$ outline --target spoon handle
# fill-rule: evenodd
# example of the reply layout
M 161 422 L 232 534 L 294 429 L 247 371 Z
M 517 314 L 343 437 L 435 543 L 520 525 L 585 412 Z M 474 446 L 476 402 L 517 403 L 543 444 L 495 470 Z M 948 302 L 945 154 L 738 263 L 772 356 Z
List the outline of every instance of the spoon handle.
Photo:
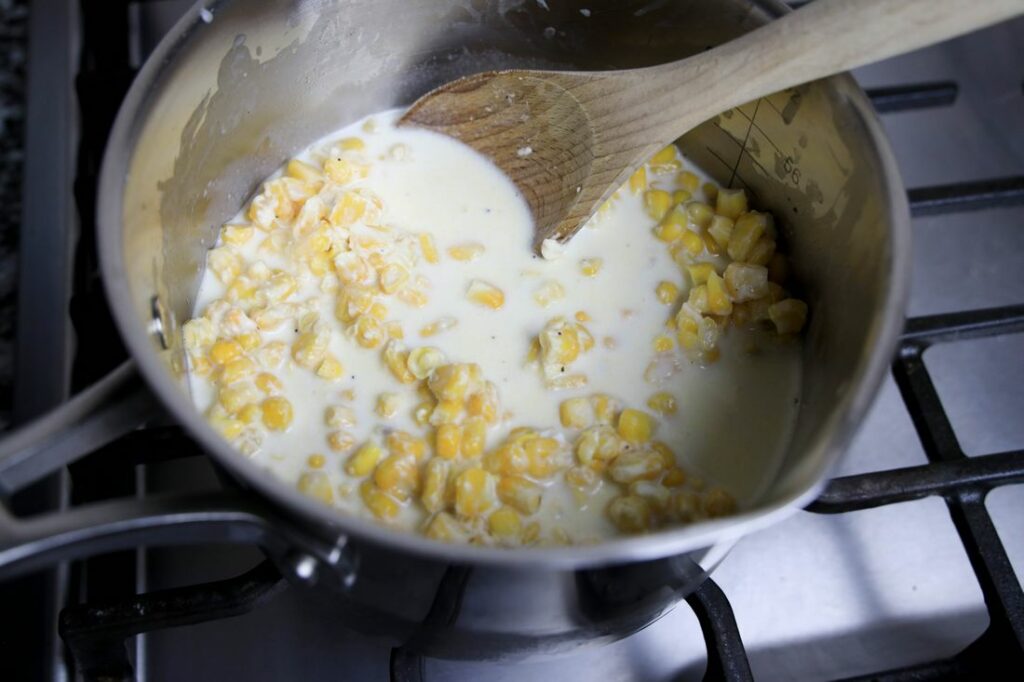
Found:
M 814 0 L 810 4 L 732 41 L 683 61 L 632 72 L 630 89 L 639 88 L 647 95 L 665 93 L 664 109 L 679 114 L 683 118 L 664 117 L 660 136 L 666 142 L 718 113 L 778 91 L 930 45 L 1024 13 L 1024 0 Z

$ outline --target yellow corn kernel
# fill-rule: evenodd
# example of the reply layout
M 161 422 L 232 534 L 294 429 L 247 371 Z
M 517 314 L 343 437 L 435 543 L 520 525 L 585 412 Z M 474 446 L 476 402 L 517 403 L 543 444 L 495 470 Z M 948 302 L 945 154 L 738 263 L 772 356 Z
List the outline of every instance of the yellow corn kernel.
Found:
M 518 476 L 503 476 L 497 484 L 497 494 L 502 503 L 511 507 L 526 515 L 531 515 L 539 509 L 542 493 L 541 487 L 528 479 Z
M 575 320 L 581 323 L 592 321 L 592 317 L 584 311 L 581 310 L 576 312 L 574 316 Z
M 426 464 L 421 496 L 421 502 L 426 510 L 434 514 L 442 510 L 449 505 L 448 495 L 449 489 L 448 483 L 451 470 L 451 462 L 438 458 L 433 458 Z
M 670 243 L 683 237 L 686 230 L 687 217 L 685 212 L 679 208 L 675 208 L 667 215 L 654 227 L 654 234 L 656 238 L 665 243 Z
M 455 480 L 455 511 L 459 516 L 473 518 L 481 515 L 496 505 L 497 495 L 496 491 L 497 477 L 481 468 L 471 468 L 462 472 Z
M 651 439 L 656 426 L 655 419 L 643 411 L 627 408 L 620 413 L 617 425 L 617 431 L 623 438 L 632 443 L 644 443 Z
M 688 299 L 688 304 L 696 310 L 703 313 L 708 312 L 708 292 L 706 283 L 691 288 Z
M 189 356 L 188 361 L 188 371 L 195 376 L 204 377 L 208 376 L 212 370 L 213 367 L 208 358 L 200 356 L 197 357 Z
M 399 341 L 392 339 L 387 342 L 382 353 L 383 360 L 391 373 L 400 383 L 410 384 L 415 382 L 416 378 L 409 370 L 407 364 L 409 353 L 404 349 L 404 345 Z
M 292 346 L 292 358 L 301 366 L 311 370 L 318 367 L 325 357 L 329 338 L 328 334 L 316 331 L 303 332 L 298 336 Z
M 579 261 L 580 273 L 587 277 L 593 277 L 597 275 L 603 266 L 603 258 L 586 258 Z
M 220 433 L 225 439 L 232 440 L 240 435 L 245 427 L 245 423 L 241 420 L 230 417 L 222 413 L 208 414 L 208 420 L 212 427 Z
M 297 482 L 297 489 L 303 494 L 318 500 L 326 504 L 331 504 L 333 500 L 333 492 L 328 475 L 322 471 L 302 472 Z
M 339 292 L 335 309 L 335 315 L 338 320 L 344 323 L 354 322 L 360 315 L 367 314 L 375 301 L 372 291 L 361 287 L 346 287 Z
M 507 441 L 484 457 L 484 465 L 489 471 L 506 476 L 522 474 L 526 472 L 529 467 L 529 459 L 521 443 Z
M 665 443 L 660 441 L 656 441 L 650 444 L 653 451 L 659 455 L 664 469 L 670 469 L 677 465 L 677 458 L 675 452 Z
M 417 404 L 412 413 L 413 421 L 418 426 L 424 427 L 430 425 L 430 418 L 436 406 L 436 401 L 431 399 Z
M 708 278 L 707 285 L 708 308 L 709 312 L 715 315 L 729 315 L 732 311 L 732 302 L 726 289 L 724 281 L 717 273 L 712 272 Z
M 667 392 L 659 392 L 652 395 L 647 402 L 647 406 L 656 412 L 663 415 L 670 414 L 674 414 L 677 410 L 677 402 L 675 397 L 671 394 Z
M 653 350 L 657 353 L 665 353 L 673 350 L 674 346 L 673 340 L 670 336 L 662 334 L 655 337 L 652 343 Z
M 362 218 L 366 211 L 367 205 L 367 200 L 362 196 L 354 192 L 349 191 L 342 194 L 328 214 L 328 219 L 331 225 L 337 227 L 348 227 Z
M 207 264 L 218 280 L 227 285 L 239 275 L 241 271 L 241 260 L 236 254 L 224 247 L 220 247 L 209 251 L 207 257 Z
M 345 137 L 338 141 L 338 144 L 342 150 L 349 151 L 360 151 L 365 149 L 365 143 L 360 137 Z
M 629 177 L 629 186 L 631 194 L 638 194 L 647 189 L 647 176 L 645 167 L 641 166 Z
M 686 212 L 690 223 L 702 229 L 706 228 L 712 222 L 714 214 L 713 210 L 709 205 L 702 202 L 690 202 L 686 207 Z
M 667 281 L 660 281 L 655 290 L 659 302 L 666 305 L 674 304 L 679 295 L 679 289 L 674 283 Z
M 332 451 L 341 453 L 350 451 L 356 444 L 355 438 L 349 433 L 342 430 L 330 432 L 327 437 L 328 446 Z
M 473 375 L 479 373 L 479 366 L 472 364 L 456 364 L 445 364 L 434 369 L 428 381 L 428 386 L 435 397 L 440 401 L 463 402 L 471 387 Z
M 288 346 L 285 342 L 279 341 L 273 341 L 258 351 L 258 358 L 259 362 L 263 367 L 270 368 L 278 368 L 284 361 L 288 353 Z
M 768 310 L 769 317 L 775 325 L 778 334 L 796 334 L 800 332 L 806 323 L 807 313 L 807 305 L 802 301 L 790 298 L 778 302 L 771 305 Z
M 427 524 L 424 533 L 426 537 L 443 542 L 453 542 L 466 540 L 467 536 L 466 532 L 455 518 L 450 514 L 446 512 L 441 512 L 434 515 Z
M 657 189 L 651 189 L 644 192 L 644 206 L 647 213 L 653 220 L 660 221 L 664 218 L 672 206 L 672 196 L 668 191 Z
M 707 283 L 710 276 L 715 273 L 714 266 L 710 263 L 703 262 L 691 265 L 686 268 L 691 280 L 691 283 L 695 286 Z
M 434 264 L 439 263 L 439 255 L 434 238 L 430 233 L 420 233 L 418 236 L 419 247 L 424 259 L 427 263 Z
M 290 401 L 286 398 L 279 396 L 274 396 L 264 400 L 262 404 L 262 420 L 264 424 L 268 429 L 276 431 L 285 430 L 291 423 L 293 419 L 293 409 Z
M 686 482 L 687 478 L 685 471 L 676 465 L 668 470 L 662 480 L 663 485 L 670 487 L 677 487 L 682 485 Z
M 519 515 L 516 510 L 509 507 L 502 507 L 492 513 L 488 519 L 488 529 L 490 534 L 501 540 L 517 540 L 522 532 L 522 523 Z
M 764 232 L 768 224 L 767 214 L 756 212 L 749 212 L 741 215 L 736 221 L 728 246 L 728 254 L 733 260 L 744 261 Z
M 430 414 L 429 423 L 436 426 L 441 424 L 457 422 L 463 410 L 463 405 L 461 401 L 449 401 L 442 400 L 437 403 Z
M 353 330 L 355 338 L 358 344 L 364 348 L 374 348 L 380 345 L 384 340 L 384 332 L 380 320 L 372 316 L 364 315 L 358 318 L 353 326 Z
M 691 171 L 683 171 L 677 175 L 677 181 L 687 192 L 696 192 L 700 185 L 699 177 Z
M 679 163 L 676 156 L 676 149 L 675 145 L 668 145 L 652 156 L 647 163 L 653 167 L 671 166 L 678 167 Z
M 270 394 L 278 394 L 284 391 L 283 383 L 277 377 L 272 374 L 263 372 L 257 375 L 255 382 L 258 388 L 265 393 Z
M 404 332 L 400 322 L 396 321 L 389 321 L 384 326 L 386 334 L 389 339 L 401 340 L 404 339 Z
M 297 159 L 293 159 L 288 162 L 284 173 L 289 177 L 312 183 L 323 181 L 323 174 L 316 168 L 311 165 Z
M 213 323 L 209 319 L 203 318 L 193 318 L 185 323 L 182 328 L 184 345 L 189 349 L 195 349 L 212 344 L 216 341 L 216 329 Z
M 561 284 L 554 280 L 545 280 L 535 291 L 533 295 L 534 301 L 542 307 L 546 308 L 555 301 L 565 297 L 565 289 Z
M 654 519 L 650 503 L 645 498 L 633 495 L 619 496 L 612 500 L 607 509 L 608 517 L 619 530 L 626 533 L 640 533 L 652 528 Z
M 445 316 L 435 321 L 423 326 L 419 331 L 419 336 L 427 338 L 434 336 L 457 326 L 457 322 L 456 318 L 449 316 Z
M 247 424 L 250 424 L 256 421 L 261 415 L 261 408 L 253 403 L 247 405 L 240 410 L 237 417 L 243 422 Z
M 369 315 L 380 322 L 384 321 L 388 314 L 388 309 L 383 303 L 376 301 L 370 306 Z
M 242 349 L 246 351 L 252 351 L 259 347 L 262 340 L 258 332 L 250 332 L 246 333 L 240 334 L 236 337 L 236 340 Z
M 346 184 L 360 177 L 363 171 L 358 165 L 347 159 L 341 158 L 328 158 L 324 164 L 324 170 L 328 178 L 335 183 Z
M 601 486 L 602 480 L 600 473 L 593 468 L 585 466 L 575 466 L 566 471 L 565 482 L 572 492 L 575 502 L 581 507 L 587 503 L 590 497 L 594 495 Z
M 711 182 L 707 182 L 702 185 L 702 190 L 708 202 L 713 204 L 716 203 L 719 190 L 718 186 Z
M 708 229 L 708 233 L 715 241 L 720 248 L 727 248 L 734 228 L 734 221 L 730 218 L 719 215 L 715 215 Z
M 694 256 L 698 255 L 703 251 L 705 246 L 704 241 L 697 233 L 689 229 L 684 230 L 680 238 L 683 246 L 690 255 Z
M 405 268 L 398 264 L 388 264 L 380 271 L 379 280 L 379 286 L 386 294 L 392 294 L 398 291 L 409 280 L 409 272 Z
M 233 360 L 241 355 L 242 350 L 239 344 L 232 340 L 217 340 L 210 349 L 210 359 L 218 365 L 223 365 Z
M 430 376 L 433 371 L 444 364 L 445 360 L 444 356 L 439 349 L 432 347 L 418 347 L 409 352 L 407 363 L 407 367 L 410 373 L 417 379 L 424 379 Z
M 741 215 L 747 211 L 747 199 L 744 189 L 734 189 L 722 188 L 718 190 L 715 202 L 715 210 L 718 214 L 734 220 L 738 219 Z
M 331 381 L 335 381 L 341 378 L 344 373 L 344 368 L 341 362 L 331 354 L 327 354 L 316 370 L 316 375 L 321 378 Z
M 438 455 L 445 459 L 453 459 L 459 456 L 462 434 L 462 428 L 455 424 L 442 424 L 437 427 L 436 434 L 435 449 Z
M 503 292 L 495 286 L 481 280 L 475 279 L 471 281 L 467 291 L 467 298 L 474 303 L 494 309 L 500 309 L 504 304 L 505 298 Z
M 383 449 L 378 445 L 371 441 L 367 441 L 350 457 L 345 466 L 345 470 L 349 475 L 360 477 L 370 474 L 375 468 L 384 455 Z
M 220 382 L 225 385 L 251 378 L 256 372 L 256 363 L 247 357 L 238 357 L 231 360 L 220 372 Z
M 405 501 L 419 488 L 420 480 L 419 469 L 415 458 L 407 455 L 393 455 L 387 457 L 378 464 L 374 472 L 373 481 L 379 489 L 398 500 Z
M 388 449 L 392 455 L 410 456 L 417 460 L 421 460 L 426 456 L 427 450 L 427 442 L 422 438 L 413 435 L 405 431 L 394 431 L 389 433 L 386 439 L 386 444 Z
M 221 388 L 218 395 L 218 401 L 229 413 L 234 414 L 238 412 L 248 404 L 259 400 L 260 396 L 256 388 L 251 384 L 247 382 L 232 385 L 225 388 Z
M 674 205 L 678 205 L 686 203 L 692 199 L 692 195 L 690 191 L 684 190 L 677 190 L 672 192 L 672 200 Z
M 484 252 L 485 248 L 482 244 L 476 243 L 465 243 L 447 248 L 448 255 L 455 260 L 463 262 L 468 262 L 473 261 L 480 257 Z
M 625 443 L 609 425 L 600 425 L 585 429 L 577 439 L 575 445 L 575 451 L 578 461 L 582 464 L 602 471 L 607 462 L 614 458 L 623 450 Z
M 398 394 L 389 392 L 383 392 L 378 395 L 375 405 L 375 413 L 382 418 L 388 419 L 394 417 L 398 412 L 400 405 L 400 398 Z
M 731 495 L 723 489 L 718 487 L 713 487 L 705 493 L 703 501 L 703 508 L 705 513 L 711 518 L 715 518 L 730 515 L 735 511 L 736 507 L 735 501 Z
M 595 394 L 591 396 L 591 400 L 594 410 L 596 421 L 601 424 L 611 424 L 614 420 L 620 405 L 612 398 L 605 394 Z
M 366 506 L 376 518 L 384 520 L 393 518 L 399 513 L 399 504 L 392 498 L 376 486 L 372 480 L 368 479 L 361 484 L 359 489 L 361 498 Z
M 486 446 L 486 423 L 482 418 L 476 417 L 471 417 L 466 420 L 462 426 L 462 431 L 461 448 L 463 456 L 467 458 L 473 458 L 481 456 Z
M 250 225 L 233 225 L 229 224 L 224 226 L 221 231 L 220 236 L 223 243 L 235 246 L 242 246 L 251 239 L 255 232 L 255 228 Z
M 420 290 L 411 287 L 407 287 L 397 292 L 397 298 L 407 305 L 418 308 L 424 307 L 428 302 L 428 297 Z
M 621 454 L 612 461 L 608 468 L 608 476 L 617 483 L 630 483 L 637 480 L 651 480 L 661 475 L 665 468 L 663 458 L 659 452 L 641 450 L 629 450 Z
M 307 464 L 310 468 L 317 469 L 321 469 L 326 463 L 326 457 L 321 454 L 311 454 L 307 459 Z
M 589 399 L 580 397 L 567 399 L 562 402 L 559 409 L 561 423 L 564 427 L 580 429 L 588 427 L 592 425 L 595 419 L 594 408 Z
M 731 299 L 736 302 L 744 302 L 762 298 L 768 294 L 768 269 L 762 266 L 733 262 L 726 269 L 724 275 L 724 282 Z
M 470 395 L 466 402 L 466 410 L 469 415 L 482 418 L 488 424 L 493 424 L 497 422 L 499 414 L 500 405 L 496 386 L 490 382 L 486 382 L 484 387 Z

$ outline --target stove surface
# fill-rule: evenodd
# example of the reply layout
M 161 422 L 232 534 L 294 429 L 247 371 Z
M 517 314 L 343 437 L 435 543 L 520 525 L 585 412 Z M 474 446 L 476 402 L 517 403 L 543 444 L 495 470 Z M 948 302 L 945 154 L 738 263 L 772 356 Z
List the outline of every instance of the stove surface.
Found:
M 712 575 L 732 605 L 755 679 L 802 680 L 849 677 L 951 656 L 979 637 L 989 622 L 977 578 L 941 497 L 931 498 L 841 514 L 798 513 L 782 523 L 741 540 Z M 1024 18 L 855 72 L 864 88 L 940 82 L 956 84 L 954 104 L 882 115 L 908 189 L 1024 174 Z M 354 633 L 345 627 L 335 604 L 303 589 L 286 589 L 245 616 L 140 635 L 131 645 L 138 680 L 174 680 L 387 679 L 393 640 Z M 915 217 L 912 292 L 909 317 L 1024 303 L 1024 207 L 1015 207 Z M 685 602 L 644 630 L 611 645 L 517 663 L 425 661 L 426 680 L 689 680 L 703 677 L 708 654 L 699 622 Z M 923 356 L 963 450 L 970 455 L 1024 449 L 1024 423 L 1018 418 L 1024 399 L 1024 334 L 937 345 Z M 896 382 L 889 377 L 836 476 L 924 464 L 927 460 Z M 152 590 L 227 578 L 248 570 L 263 558 L 251 548 L 199 547 L 142 551 L 127 559 L 138 590 Z M 996 489 L 986 502 L 1019 581 L 1024 579 L 1024 484 Z M 129 2 L 130 57 L 137 66 L 191 1 Z M 213 471 L 203 457 L 148 464 L 135 482 L 147 491 L 218 488 Z M 60 669 L 52 679 L 67 679 Z

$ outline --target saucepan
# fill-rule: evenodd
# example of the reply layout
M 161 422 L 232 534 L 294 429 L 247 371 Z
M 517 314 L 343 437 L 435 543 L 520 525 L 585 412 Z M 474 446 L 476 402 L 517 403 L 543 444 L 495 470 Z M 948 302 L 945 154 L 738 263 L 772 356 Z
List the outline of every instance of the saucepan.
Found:
M 218 435 L 192 405 L 184 379 L 181 325 L 190 317 L 204 262 L 221 223 L 232 216 L 268 174 L 311 141 L 367 114 L 407 104 L 435 86 L 465 74 L 495 68 L 609 69 L 645 66 L 680 59 L 754 28 L 787 10 L 776 0 L 593 0 L 542 2 L 534 0 L 205 0 L 190 10 L 158 46 L 137 77 L 117 117 L 103 163 L 98 201 L 99 244 L 106 294 L 133 361 L 53 414 L 9 438 L 0 449 L 0 483 L 8 492 L 62 464 L 62 450 L 72 438 L 103 440 L 92 427 L 99 418 L 115 431 L 133 428 L 157 405 L 171 415 L 218 464 L 231 484 L 223 494 L 120 501 L 77 508 L 72 512 L 19 521 L 0 516 L 0 576 L 78 554 L 128 546 L 206 542 L 258 543 L 301 578 L 313 573 L 351 595 L 401 577 L 394 565 L 413 566 L 434 586 L 449 564 L 473 570 L 482 593 L 500 584 L 506 617 L 527 590 L 535 627 L 553 629 L 535 595 L 563 595 L 564 576 L 665 564 L 661 560 L 698 562 L 671 590 L 677 595 L 691 587 L 731 541 L 794 513 L 814 498 L 862 419 L 888 366 L 902 323 L 909 271 L 909 215 L 905 194 L 888 144 L 868 99 L 848 75 L 833 77 L 767 97 L 706 122 L 678 142 L 685 155 L 721 183 L 745 187 L 758 205 L 775 213 L 790 251 L 794 272 L 812 312 L 803 350 L 801 404 L 789 449 L 758 498 L 728 518 L 585 546 L 507 549 L 445 544 L 344 515 L 311 499 L 251 464 Z M 424 605 L 390 590 L 411 623 Z M 661 612 L 653 607 L 634 619 L 637 628 Z M 575 626 L 582 620 L 577 579 Z

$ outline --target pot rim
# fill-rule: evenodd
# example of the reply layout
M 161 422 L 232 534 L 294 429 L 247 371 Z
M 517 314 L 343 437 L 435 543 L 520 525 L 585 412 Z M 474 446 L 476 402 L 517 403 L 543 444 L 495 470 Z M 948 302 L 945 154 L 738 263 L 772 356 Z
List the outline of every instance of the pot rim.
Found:
M 874 343 L 867 343 L 854 370 L 855 384 L 832 409 L 826 425 L 809 447 L 826 465 L 818 480 L 808 488 L 756 510 L 642 536 L 618 538 L 591 545 L 567 547 L 527 547 L 508 549 L 442 543 L 358 517 L 345 515 L 310 498 L 246 460 L 210 426 L 172 378 L 158 356 L 145 322 L 137 316 L 124 266 L 123 239 L 123 192 L 126 178 L 119 154 L 128 159 L 139 113 L 147 104 L 146 95 L 193 33 L 205 26 L 203 15 L 224 0 L 204 0 L 187 12 L 161 41 L 138 74 L 122 104 L 110 135 L 101 168 L 97 206 L 98 240 L 103 281 L 116 324 L 145 381 L 168 410 L 209 453 L 236 478 L 279 507 L 323 528 L 323 533 L 342 542 L 346 538 L 441 561 L 520 568 L 572 569 L 654 559 L 700 550 L 738 538 L 782 520 L 815 499 L 867 411 L 888 368 L 902 329 L 910 275 L 910 217 L 907 199 L 893 154 L 871 103 L 850 75 L 844 73 L 821 81 L 855 110 L 873 147 L 885 180 L 885 205 L 893 226 L 890 234 L 892 258 L 884 303 L 876 318 Z M 757 2 L 776 17 L 787 9 L 775 0 Z

